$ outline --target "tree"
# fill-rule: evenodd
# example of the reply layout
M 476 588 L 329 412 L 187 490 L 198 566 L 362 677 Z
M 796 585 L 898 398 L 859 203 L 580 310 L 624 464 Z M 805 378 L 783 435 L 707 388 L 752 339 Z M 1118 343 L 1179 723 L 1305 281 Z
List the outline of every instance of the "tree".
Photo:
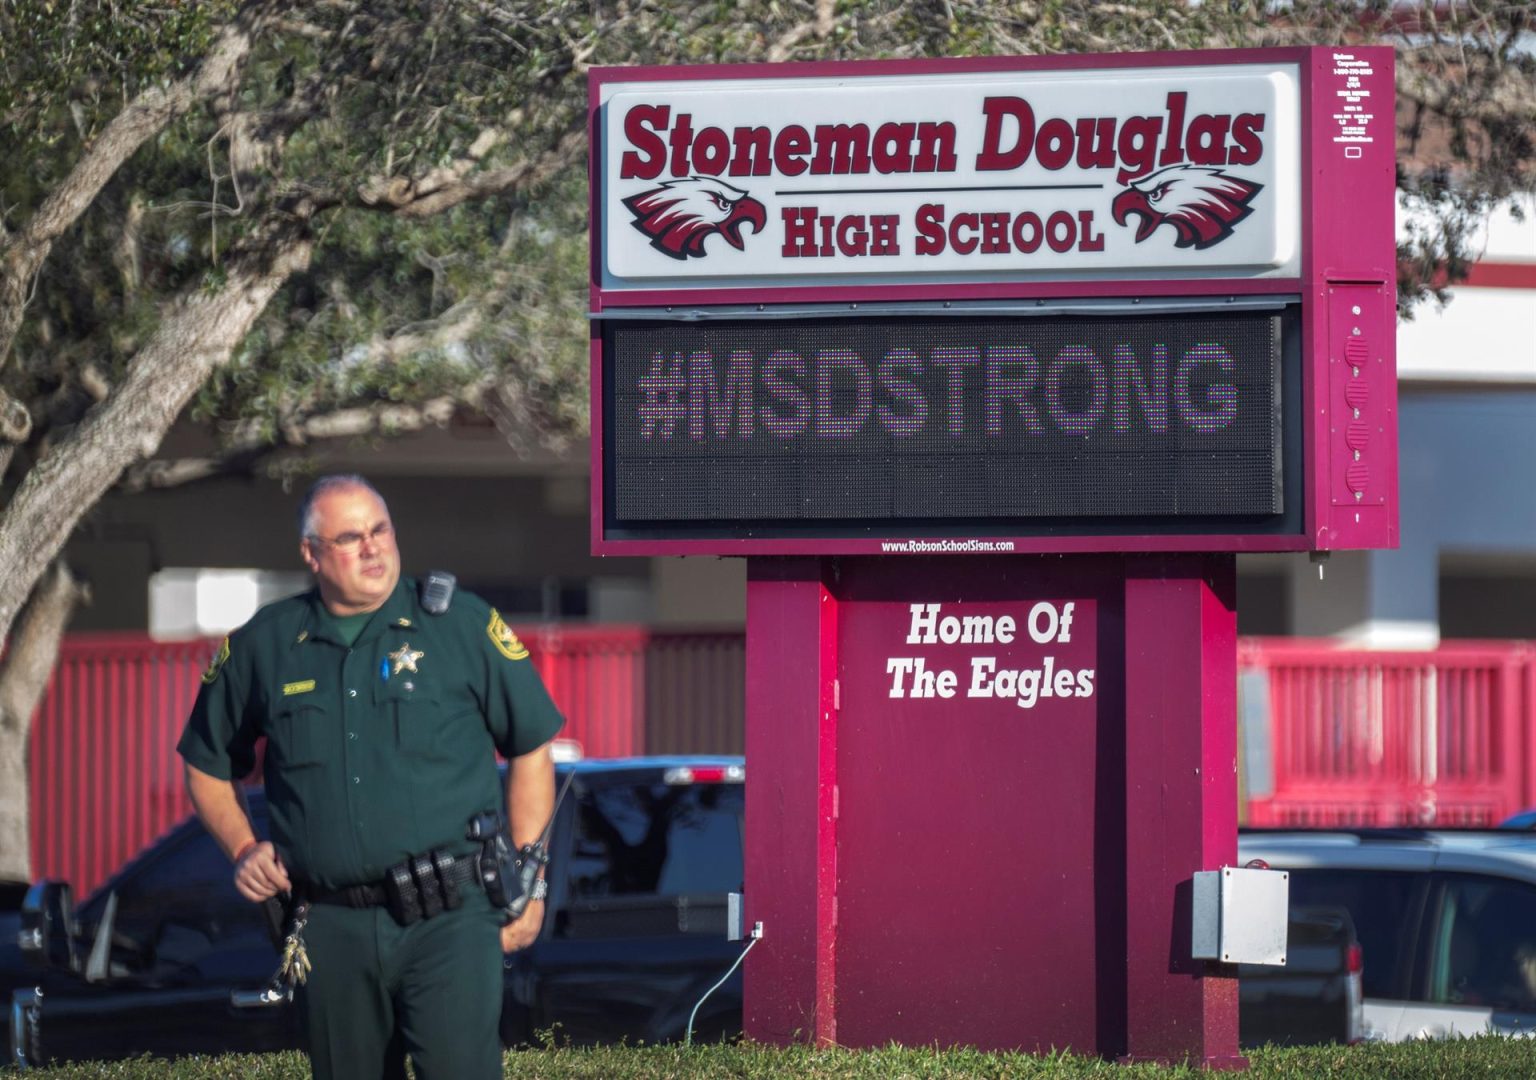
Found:
M 202 414 L 223 422 L 229 456 L 305 436 L 306 425 L 328 414 L 333 427 L 359 406 L 373 427 L 408 424 L 441 411 L 440 399 L 469 400 L 493 390 L 513 365 L 528 366 L 508 400 L 568 428 L 573 368 L 541 370 L 560 350 L 530 359 L 492 354 L 484 325 L 501 305 L 538 300 L 539 270 L 510 261 L 527 234 L 518 213 L 584 156 L 570 52 L 546 47 L 533 5 L 322 3 L 231 2 L 151 8 L 103 3 L 10 5 L 0 10 L 1 117 L 10 136 L 0 251 L 0 460 L 8 495 L 0 526 L 0 633 L 11 645 L 0 673 L 0 877 L 27 875 L 25 737 L 71 607 L 81 594 L 57 556 L 79 520 L 113 484 L 157 482 L 154 454 L 174 420 L 203 391 Z M 503 256 L 472 288 L 452 285 L 451 258 L 486 259 Z M 359 279 L 382 296 L 367 309 L 350 293 Z M 548 409 L 536 409 L 535 390 L 546 384 Z
M 10 151 L 0 165 L 0 639 L 10 646 L 0 667 L 0 878 L 29 874 L 25 752 L 28 727 L 80 588 L 58 557 L 72 531 L 106 491 L 186 482 L 270 460 L 271 451 L 323 438 L 407 430 L 470 408 L 492 417 L 512 440 L 579 438 L 586 426 L 586 71 L 588 66 L 1165 49 L 1382 40 L 1398 43 L 1403 132 L 1402 195 L 1425 207 L 1427 224 L 1401 250 L 1403 310 L 1467 269 L 1468 226 L 1496 200 L 1531 187 L 1536 121 L 1526 5 L 1120 2 L 1073 0 L 786 0 L 740 5 L 694 0 L 210 0 L 149 6 L 118 0 L 0 0 L 0 124 Z M 193 460 L 160 457 L 162 438 L 183 413 L 218 435 L 217 451 Z

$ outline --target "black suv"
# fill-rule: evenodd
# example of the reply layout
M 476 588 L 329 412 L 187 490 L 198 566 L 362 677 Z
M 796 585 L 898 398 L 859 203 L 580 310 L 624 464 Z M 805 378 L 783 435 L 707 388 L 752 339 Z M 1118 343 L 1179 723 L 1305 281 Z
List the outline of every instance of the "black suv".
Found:
M 550 893 L 544 927 L 536 944 L 507 958 L 501 1034 L 507 1045 L 526 1044 L 548 1029 L 576 1043 L 681 1039 L 693 1008 L 740 954 L 741 946 L 726 939 L 727 894 L 742 890 L 743 767 L 740 758 L 676 757 L 577 762 L 558 766 L 558 780 L 575 773 L 551 831 Z M 300 1046 L 297 1012 L 283 997 L 262 993 L 278 959 L 262 907 L 243 900 L 234 890 L 229 864 L 194 818 L 157 840 L 73 911 L 66 887 L 46 882 L 33 887 L 20 927 L 5 914 L 6 941 L 0 942 L 0 993 L 9 1003 L 10 1063 L 275 1050 Z M 714 1039 L 741 1030 L 741 984 L 739 971 L 700 1007 L 692 1032 L 695 1040 Z M 250 791 L 249 804 L 259 834 L 266 834 L 266 804 L 260 791 Z

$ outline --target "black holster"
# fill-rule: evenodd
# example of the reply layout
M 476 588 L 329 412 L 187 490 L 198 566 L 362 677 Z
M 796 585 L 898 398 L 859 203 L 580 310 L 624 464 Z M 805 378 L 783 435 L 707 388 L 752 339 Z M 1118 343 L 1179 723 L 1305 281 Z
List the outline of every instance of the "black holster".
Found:
M 496 835 L 485 840 L 478 856 L 480 880 L 493 906 L 503 909 L 512 901 L 517 877 L 516 861 L 505 835 L 499 831 Z
M 281 952 L 286 935 L 292 908 L 292 899 L 285 894 L 279 893 L 261 902 L 263 922 L 275 949 Z
M 493 905 L 514 919 L 520 916 L 527 905 L 539 870 L 549 861 L 542 841 L 526 845 L 513 854 L 501 816 L 488 811 L 472 818 L 467 829 L 468 838 L 481 840 L 481 850 L 477 857 L 479 879 Z

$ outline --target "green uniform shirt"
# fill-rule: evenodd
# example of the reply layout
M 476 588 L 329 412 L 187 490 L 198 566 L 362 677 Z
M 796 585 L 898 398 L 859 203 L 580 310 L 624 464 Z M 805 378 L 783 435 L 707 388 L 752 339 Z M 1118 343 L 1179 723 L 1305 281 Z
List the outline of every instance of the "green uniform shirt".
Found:
M 420 609 L 415 581 L 404 578 L 350 647 L 342 641 L 316 590 L 268 605 L 228 638 L 208 670 L 177 750 L 187 762 L 211 776 L 232 780 L 251 772 L 257 738 L 266 736 L 265 782 L 273 840 L 290 874 L 326 890 L 380 880 L 390 865 L 440 847 L 463 855 L 476 849 L 464 834 L 471 815 L 502 806 L 495 750 L 510 758 L 535 749 L 555 735 L 564 723 L 522 646 L 495 610 L 473 594 L 458 592 L 448 612 L 436 617 Z

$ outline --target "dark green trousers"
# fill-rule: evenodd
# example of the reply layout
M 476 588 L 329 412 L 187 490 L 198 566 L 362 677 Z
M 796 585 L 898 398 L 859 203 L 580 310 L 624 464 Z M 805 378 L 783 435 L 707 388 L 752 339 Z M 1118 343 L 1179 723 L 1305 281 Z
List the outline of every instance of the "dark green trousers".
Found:
M 326 904 L 312 904 L 304 937 L 313 968 L 298 997 L 304 1021 L 315 1080 L 404 1080 L 404 1055 L 409 1052 L 417 1080 L 499 1080 L 503 1072 L 498 1028 L 503 994 L 500 915 L 478 890 L 459 909 L 401 928 L 383 907 L 356 909 Z

